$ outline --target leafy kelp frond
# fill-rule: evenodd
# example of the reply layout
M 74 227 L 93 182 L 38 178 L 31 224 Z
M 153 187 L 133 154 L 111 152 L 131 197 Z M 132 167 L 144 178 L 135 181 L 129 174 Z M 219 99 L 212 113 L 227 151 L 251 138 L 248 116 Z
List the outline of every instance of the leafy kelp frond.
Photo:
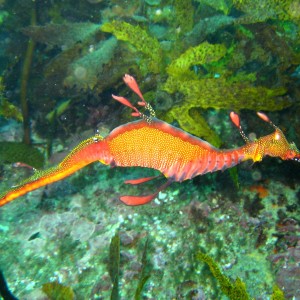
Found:
M 233 3 L 236 8 L 242 11 L 247 14 L 245 19 L 242 17 L 236 20 L 238 21 L 236 22 L 243 23 L 248 19 L 248 23 L 252 23 L 261 22 L 270 19 L 291 20 L 299 22 L 300 20 L 300 15 L 299 10 L 300 6 L 299 1 L 291 0 L 245 0 L 233 0 Z
M 202 65 L 217 61 L 226 54 L 226 47 L 221 44 L 211 44 L 207 42 L 204 42 L 195 47 L 191 47 L 176 59 L 171 62 L 167 69 L 167 73 L 169 74 L 169 78 L 163 87 L 163 89 L 169 93 L 173 93 L 177 91 L 183 92 L 184 96 L 190 95 L 183 90 L 183 86 L 189 82 L 193 83 L 197 82 L 197 75 L 189 69 L 194 65 Z M 210 128 L 202 116 L 195 111 L 191 116 L 192 108 L 201 106 L 192 101 L 189 101 L 189 97 L 185 97 L 185 102 L 181 103 L 180 107 L 174 106 L 168 113 L 168 115 L 177 120 L 181 127 L 188 132 L 197 136 L 202 137 L 211 143 L 215 146 L 220 146 L 221 141 L 214 131 Z M 195 99 L 199 96 L 198 95 L 195 95 Z
M 6 99 L 4 95 L 5 87 L 3 80 L 3 77 L 0 77 L 0 116 L 4 116 L 3 117 L 8 119 L 11 118 L 15 119 L 18 121 L 22 122 L 23 120 L 22 114 L 21 114 L 20 110 Z
M 261 86 L 254 86 L 252 82 L 256 80 L 256 73 L 250 73 L 248 74 L 242 73 L 226 78 L 224 75 L 219 78 L 208 77 L 199 79 L 190 69 L 192 65 L 205 65 L 209 71 L 217 68 L 221 73 L 226 69 L 226 58 L 214 68 L 211 63 L 217 62 L 226 55 L 226 52 L 231 52 L 232 48 L 227 50 L 225 46 L 220 44 L 213 45 L 205 42 L 195 47 L 192 47 L 171 63 L 167 69 L 169 76 L 162 88 L 169 93 L 181 92 L 184 96 L 184 102 L 180 103 L 180 107 L 174 107 L 170 110 L 169 114 L 178 121 L 182 128 L 191 133 L 204 138 L 216 146 L 220 146 L 221 141 L 204 120 L 198 112 L 196 120 L 190 114 L 192 108 L 199 108 L 232 109 L 239 110 L 245 108 L 255 110 L 267 110 L 271 111 L 283 109 L 293 104 L 286 98 L 274 99 L 275 97 L 283 95 L 287 92 L 283 87 L 271 89 Z
M 245 109 L 249 109 L 257 111 L 261 110 L 274 111 L 279 110 L 291 106 L 291 100 L 284 98 L 275 99 L 275 97 L 284 95 L 286 93 L 286 89 L 282 87 L 271 89 L 261 86 L 254 87 L 250 82 L 229 82 L 224 78 L 209 78 L 185 81 L 180 81 L 173 77 L 169 77 L 163 88 L 170 93 L 177 91 L 182 92 L 185 96 L 185 103 L 182 104 L 183 107 L 193 105 L 194 107 L 223 109 L 232 109 L 236 110 Z
M 192 30 L 193 26 L 194 18 L 194 8 L 191 0 L 175 0 L 174 3 L 175 12 L 176 18 L 176 28 L 178 28 L 180 32 L 178 32 L 182 35 L 189 31 Z
M 187 74 L 189 78 L 195 78 L 195 74 L 188 69 L 194 65 L 201 65 L 215 61 L 216 61 L 223 57 L 226 53 L 226 47 L 221 44 L 211 44 L 207 42 L 204 42 L 199 45 L 195 47 L 191 47 L 176 59 L 172 61 L 170 65 L 167 68 L 167 72 L 170 76 L 179 77 L 184 77 L 187 81 Z
M 24 121 L 21 113 L 20 110 L 6 99 L 2 99 L 4 98 L 0 99 L 0 116 L 2 116 L 5 118 L 9 119 L 11 118 L 16 120 L 20 122 Z
M 50 112 L 46 115 L 46 118 L 50 123 L 53 122 L 54 118 L 61 116 L 69 107 L 71 102 L 71 99 L 67 99 L 69 100 L 66 100 L 61 103 Z
M 236 61 L 240 51 L 233 46 L 226 50 L 225 45 L 217 44 L 213 45 L 205 42 L 198 46 L 190 48 L 177 59 L 172 62 L 167 69 L 169 76 L 163 87 L 163 89 L 169 93 L 181 92 L 185 97 L 186 106 L 191 107 L 211 108 L 220 109 L 233 109 L 238 110 L 242 109 L 263 110 L 273 111 L 285 108 L 292 104 L 290 100 L 286 98 L 275 98 L 285 94 L 287 90 L 283 87 L 273 88 L 269 88 L 262 86 L 255 86 L 256 77 L 256 73 L 249 73 L 241 72 L 229 77 L 230 73 L 227 69 L 227 65 L 231 57 Z M 203 65 L 210 74 L 206 78 L 200 78 L 189 69 L 194 65 Z M 213 77 L 216 71 L 220 76 Z
M 102 31 L 111 33 L 115 35 L 118 40 L 127 41 L 139 51 L 143 54 L 143 59 L 141 67 L 142 70 L 145 74 L 149 72 L 159 73 L 161 67 L 162 55 L 160 45 L 157 39 L 149 35 L 146 30 L 137 25 L 135 26 L 123 21 L 111 21 L 113 22 L 102 24 L 101 29 Z
M 218 148 L 221 144 L 221 141 L 217 134 L 210 128 L 206 121 L 198 111 L 194 109 L 195 105 L 191 103 L 185 103 L 181 106 L 174 106 L 167 114 L 172 120 L 176 119 L 182 129 L 190 133 L 199 137 L 203 138 Z

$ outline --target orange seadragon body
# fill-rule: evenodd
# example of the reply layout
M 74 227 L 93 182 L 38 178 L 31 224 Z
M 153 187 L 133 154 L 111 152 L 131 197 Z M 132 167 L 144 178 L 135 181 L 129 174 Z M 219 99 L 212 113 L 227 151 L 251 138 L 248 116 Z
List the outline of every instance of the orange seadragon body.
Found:
M 113 158 L 112 163 L 117 166 L 127 167 L 132 166 L 146 167 L 158 170 L 166 176 L 174 181 L 181 181 L 192 178 L 198 175 L 225 169 L 233 166 L 239 163 L 243 157 L 243 155 L 231 150 L 219 150 L 208 143 L 160 120 L 154 119 L 149 123 L 143 120 L 126 124 L 115 129 L 110 134 L 105 140 L 109 148 L 109 151 Z
M 155 114 L 152 108 L 144 99 L 133 76 L 125 75 L 124 82 L 142 99 L 138 104 L 150 112 L 150 116 L 144 115 L 125 98 L 113 95 L 114 99 L 133 109 L 132 116 L 141 117 L 141 120 L 125 124 L 114 129 L 107 137 L 103 138 L 97 135 L 82 142 L 57 166 L 44 171 L 38 171 L 32 176 L 6 192 L 0 196 L 0 206 L 1 206 L 29 192 L 67 177 L 91 163 L 98 161 L 111 166 L 128 167 L 145 167 L 158 170 L 167 178 L 167 182 L 160 187 L 152 194 L 144 196 L 123 196 L 119 199 L 128 205 L 141 205 L 150 201 L 164 188 L 174 181 L 183 181 L 208 172 L 213 172 L 230 168 L 246 160 L 261 161 L 264 156 L 268 155 L 286 160 L 290 159 L 300 161 L 300 152 L 293 143 L 288 143 L 282 131 L 277 127 L 262 113 L 258 113 L 259 117 L 273 126 L 276 132 L 250 142 L 241 129 L 238 115 L 232 112 L 230 116 L 233 122 L 239 129 L 242 136 L 247 143 L 243 146 L 238 148 L 226 150 L 218 149 L 204 141 L 164 122 L 155 118 Z M 139 184 L 150 180 L 155 177 L 149 177 L 125 181 L 130 184 Z

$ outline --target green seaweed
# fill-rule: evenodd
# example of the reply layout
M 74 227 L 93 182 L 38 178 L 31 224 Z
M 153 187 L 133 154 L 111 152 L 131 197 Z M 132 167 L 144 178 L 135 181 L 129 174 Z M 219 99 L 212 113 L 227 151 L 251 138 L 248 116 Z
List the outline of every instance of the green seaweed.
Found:
M 0 163 L 3 162 L 13 163 L 20 162 L 27 164 L 35 168 L 41 168 L 44 164 L 44 157 L 42 153 L 37 149 L 30 145 L 24 144 L 26 143 L 10 142 L 0 142 Z
M 23 118 L 21 113 L 19 109 L 14 105 L 4 98 L 0 99 L 0 116 L 2 116 L 5 118 L 9 119 L 11 118 L 21 122 L 23 121 Z
M 235 187 L 238 188 L 239 188 L 240 184 L 239 185 L 238 170 L 236 166 L 235 167 L 228 169 L 228 171 Z
M 213 145 L 217 147 L 221 146 L 221 140 L 218 136 L 209 126 L 206 121 L 203 117 L 198 111 L 194 109 L 196 105 L 192 104 L 185 103 L 181 106 L 174 106 L 169 110 L 167 114 L 172 120 L 176 119 L 182 129 L 196 136 L 203 138 L 208 141 Z
M 103 24 L 100 29 L 104 32 L 108 32 L 114 34 L 118 40 L 129 42 L 137 50 L 142 53 L 142 59 L 140 63 L 141 69 L 144 74 L 147 74 L 148 72 L 159 73 L 161 69 L 162 53 L 161 48 L 159 42 L 156 38 L 150 36 L 147 31 L 143 29 L 137 25 L 132 25 L 126 22 L 122 21 L 114 21 Z
M 12 118 L 20 122 L 24 121 L 23 120 L 23 117 L 21 111 L 14 105 L 7 100 L 4 95 L 5 90 L 5 86 L 3 81 L 3 77 L 0 76 L 0 116 L 4 116 L 3 117 L 8 119 Z
M 109 264 L 108 268 L 111 279 L 112 280 L 113 286 L 110 299 L 113 300 L 117 300 L 120 298 L 119 291 L 119 280 L 120 260 L 120 238 L 117 232 L 114 237 L 112 239 L 110 244 L 109 255 Z
M 168 114 L 172 119 L 176 119 L 183 129 L 193 134 L 204 138 L 215 146 L 220 146 L 221 142 L 220 138 L 216 135 L 199 113 L 192 115 L 191 110 L 195 108 L 208 109 L 206 108 L 223 109 L 231 109 L 238 110 L 245 108 L 255 110 L 265 110 L 269 111 L 280 110 L 291 105 L 291 101 L 286 98 L 274 98 L 286 94 L 286 89 L 282 87 L 272 89 L 261 86 L 254 86 L 253 83 L 256 79 L 256 73 L 248 73 L 241 72 L 232 77 L 225 76 L 226 71 L 223 71 L 224 75 L 213 77 L 214 70 L 220 71 L 225 70 L 228 59 L 232 55 L 234 47 L 227 49 L 223 44 L 211 44 L 205 41 L 199 45 L 188 49 L 176 59 L 171 62 L 167 69 L 169 76 L 166 82 L 163 84 L 162 89 L 171 94 L 180 91 L 184 96 L 184 102 L 172 107 Z M 202 65 L 212 72 L 205 78 L 198 78 L 197 74 L 190 69 L 193 66 Z M 226 54 L 229 57 L 225 58 Z
M 202 65 L 217 61 L 226 54 L 226 47 L 221 44 L 211 44 L 207 42 L 204 42 L 199 45 L 188 49 L 176 59 L 173 60 L 167 68 L 167 73 L 170 75 L 167 81 L 162 88 L 169 93 L 173 93 L 177 91 L 183 92 L 184 96 L 189 96 L 182 90 L 182 85 L 189 82 L 197 81 L 197 75 L 189 69 L 194 65 Z M 180 106 L 173 106 L 167 115 L 172 119 L 176 119 L 183 129 L 197 136 L 202 137 L 217 147 L 221 145 L 221 140 L 213 130 L 209 126 L 203 117 L 197 111 L 192 109 L 197 107 L 201 107 L 201 105 L 196 104 L 192 101 L 188 102 L 188 98 L 185 97 L 185 102 L 180 104 Z
M 221 11 L 226 15 L 228 15 L 231 9 L 232 5 L 231 1 L 223 0 L 216 0 L 212 1 L 208 0 L 198 0 L 201 4 L 205 4 L 212 7 L 217 10 Z
M 175 118 L 183 129 L 197 136 L 202 137 L 217 147 L 221 146 L 221 141 L 215 132 L 211 129 L 202 116 L 198 113 L 192 113 L 192 109 L 199 108 L 204 109 L 208 108 L 238 110 L 245 108 L 258 111 L 260 110 L 275 111 L 288 107 L 293 104 L 289 99 L 285 98 L 274 99 L 275 97 L 283 95 L 287 92 L 285 88 L 277 88 L 271 89 L 261 86 L 256 87 L 252 85 L 252 80 L 248 78 L 254 75 L 249 73 L 247 76 L 248 81 L 241 80 L 244 76 L 240 78 L 228 80 L 225 78 L 215 78 L 193 79 L 185 80 L 182 78 L 178 77 L 176 72 L 176 76 L 169 76 L 162 89 L 169 93 L 173 93 L 177 91 L 181 92 L 184 96 L 184 102 L 172 107 L 167 114 L 173 120 Z
M 225 46 L 220 44 L 210 44 L 205 42 L 197 46 L 189 48 L 188 50 L 170 64 L 167 69 L 169 76 L 167 80 L 163 85 L 163 89 L 169 93 L 181 92 L 185 97 L 185 101 L 181 106 L 185 110 L 194 107 L 221 109 L 234 109 L 236 110 L 245 109 L 275 111 L 288 107 L 293 103 L 289 99 L 283 98 L 274 99 L 275 97 L 284 95 L 286 91 L 285 87 L 269 88 L 262 86 L 254 86 L 252 82 L 256 80 L 256 74 L 240 72 L 235 75 L 230 77 L 226 76 L 226 71 L 224 71 L 224 75 L 215 77 L 211 73 L 205 78 L 198 78 L 196 74 L 191 71 L 190 67 L 194 65 L 203 65 L 208 66 L 207 69 L 213 69 L 226 70 L 226 66 L 227 58 L 222 61 L 219 60 L 224 57 L 228 52 L 228 57 L 232 56 L 234 47 L 227 50 Z M 220 66 L 212 66 L 218 62 Z
M 240 10 L 247 14 L 248 23 L 252 23 L 261 22 L 269 19 L 290 20 L 299 22 L 300 18 L 299 8 L 300 6 L 299 1 L 291 0 L 232 0 L 235 7 Z M 246 20 L 242 18 L 244 22 Z
M 273 300 L 283 300 L 285 299 L 283 291 L 276 285 L 274 285 L 273 290 L 273 292 L 270 299 Z
M 217 280 L 221 287 L 222 292 L 231 299 L 234 300 L 238 300 L 242 299 L 244 300 L 251 299 L 249 295 L 246 290 L 246 286 L 238 277 L 235 282 L 232 282 L 228 277 L 223 274 L 217 264 L 210 256 L 199 251 L 196 255 L 196 258 L 201 261 L 205 262 L 208 266 L 214 277 Z
M 149 239 L 147 239 L 145 244 L 142 259 L 142 269 L 141 271 L 139 280 L 134 297 L 135 300 L 137 300 L 141 299 L 141 294 L 144 286 L 150 277 L 151 267 L 147 257 L 148 247 L 149 243 Z
M 65 286 L 57 282 L 51 282 L 44 284 L 42 287 L 43 292 L 47 295 L 50 300 L 71 300 L 75 299 L 75 295 L 71 287 Z
M 244 109 L 274 111 L 283 109 L 292 105 L 292 102 L 286 98 L 281 98 L 275 99 L 275 97 L 284 95 L 286 91 L 285 87 L 280 87 L 271 89 L 261 86 L 253 86 L 251 82 L 243 81 L 232 82 L 223 77 L 219 78 L 208 78 L 192 80 L 178 80 L 174 77 L 169 77 L 163 88 L 166 92 L 173 93 L 180 90 L 185 96 L 185 103 L 182 104 L 182 108 L 189 107 L 213 108 L 218 109 L 232 109 L 237 110 Z
M 195 73 L 189 70 L 191 66 L 196 65 L 202 65 L 216 61 L 223 57 L 226 53 L 226 47 L 221 44 L 211 44 L 207 42 L 204 42 L 199 45 L 194 47 L 191 47 L 178 57 L 177 59 L 173 60 L 167 68 L 167 72 L 170 76 L 178 78 L 187 80 L 189 79 L 193 79 L 197 78 Z
M 120 238 L 117 232 L 111 240 L 109 252 L 109 261 L 108 268 L 109 272 L 113 285 L 110 299 L 115 300 L 121 299 L 120 298 L 119 284 L 120 274 Z M 150 274 L 152 267 L 148 260 L 147 255 L 149 244 L 148 238 L 145 243 L 142 258 L 142 268 L 140 274 L 139 279 L 136 290 L 134 295 L 134 299 L 137 300 L 141 299 L 141 294 L 143 290 L 144 286 L 149 278 L 150 278 Z
M 242 300 L 253 299 L 248 293 L 246 289 L 246 285 L 241 279 L 237 277 L 235 281 L 233 281 L 223 274 L 219 267 L 212 257 L 200 251 L 196 253 L 196 258 L 201 261 L 205 262 L 208 266 L 213 276 L 218 282 L 221 288 L 221 290 L 229 299 L 234 300 Z M 283 300 L 285 299 L 283 291 L 276 285 L 273 288 L 273 292 L 271 296 L 271 300 Z
M 64 101 L 58 105 L 50 112 L 46 115 L 46 118 L 50 123 L 53 122 L 54 118 L 60 117 L 69 107 L 71 102 L 71 99 L 69 99 Z
M 179 35 L 182 35 L 191 30 L 192 30 L 193 26 L 194 12 L 194 8 L 191 0 L 175 0 L 174 3 L 175 12 L 176 18 L 175 17 L 176 21 L 175 27 L 179 29 Z

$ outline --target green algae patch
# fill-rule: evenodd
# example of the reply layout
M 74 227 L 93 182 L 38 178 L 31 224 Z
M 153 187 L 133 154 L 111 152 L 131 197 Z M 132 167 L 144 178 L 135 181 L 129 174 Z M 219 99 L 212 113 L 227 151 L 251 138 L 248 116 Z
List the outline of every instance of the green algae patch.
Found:
M 167 72 L 170 76 L 179 77 L 185 77 L 185 80 L 188 73 L 189 77 L 194 77 L 197 76 L 188 69 L 193 65 L 201 65 L 217 61 L 221 58 L 226 54 L 226 47 L 221 44 L 211 44 L 207 42 L 204 42 L 199 45 L 194 47 L 191 47 L 182 54 L 176 59 L 172 61 L 170 65 L 167 68 Z
M 0 76 L 0 118 L 1 116 L 7 119 L 9 119 L 11 118 L 21 122 L 23 121 L 23 117 L 21 111 L 14 105 L 7 100 L 4 94 L 5 92 L 5 86 L 3 81 L 3 77 Z
M 111 279 L 113 286 L 110 299 L 112 300 L 116 300 L 120 299 L 119 290 L 119 282 L 120 262 L 120 238 L 118 234 L 118 232 L 112 239 L 110 244 L 109 253 L 109 263 L 108 268 Z
M 246 300 L 250 300 L 254 299 L 249 295 L 247 291 L 246 285 L 238 276 L 235 281 L 232 280 L 227 276 L 223 274 L 220 268 L 214 259 L 208 255 L 200 251 L 196 255 L 197 259 L 207 264 L 213 276 L 217 281 L 221 287 L 221 291 L 231 300 L 239 300 L 241 299 Z M 276 285 L 274 285 L 272 294 L 270 300 L 283 300 L 285 299 L 283 291 Z M 262 282 L 261 285 L 265 285 L 265 282 Z
M 145 243 L 145 244 L 142 257 L 142 262 L 141 260 L 142 267 L 138 283 L 134 297 L 135 300 L 139 300 L 142 299 L 142 292 L 144 287 L 146 283 L 150 277 L 151 269 L 152 271 L 152 266 L 148 259 L 148 253 L 149 239 L 147 239 Z
M 0 99 L 0 116 L 2 116 L 6 118 L 7 119 L 14 119 L 20 122 L 21 122 L 24 120 L 20 111 L 16 106 L 11 103 L 6 99 Z
M 111 21 L 113 22 L 106 23 L 101 26 L 101 31 L 112 33 L 119 40 L 125 41 L 131 44 L 137 50 L 142 53 L 143 57 L 141 64 L 141 69 L 146 75 L 148 72 L 159 73 L 161 65 L 162 56 L 161 49 L 159 42 L 156 38 L 150 36 L 146 30 L 137 25 L 132 25 L 126 22 L 122 21 Z
M 208 255 L 201 252 L 199 252 L 195 255 L 197 259 L 204 262 L 208 265 L 211 272 L 216 280 L 217 280 L 221 287 L 222 292 L 227 296 L 229 297 L 229 299 L 236 300 L 245 299 L 243 300 L 251 299 L 249 295 L 246 290 L 246 286 L 244 282 L 241 281 L 241 279 L 237 278 L 235 282 L 232 282 L 228 277 L 223 274 L 215 261 Z
M 216 147 L 219 147 L 221 144 L 221 140 L 215 132 L 211 129 L 202 115 L 195 109 L 193 104 L 185 104 L 182 106 L 175 106 L 170 110 L 169 110 L 167 114 L 172 120 L 176 119 L 182 129 L 196 136 L 203 138 L 210 143 Z
M 271 300 L 285 300 L 284 294 L 282 290 L 276 285 L 273 288 L 273 294 L 271 296 Z
M 28 145 L 24 143 L 14 142 L 7 142 L 3 141 L 5 142 L 0 142 L 0 163 L 2 162 L 13 163 L 19 162 L 24 163 L 35 168 L 41 168 L 44 164 L 44 157 L 42 153 L 37 149 L 32 146 Z
M 300 17 L 299 8 L 299 2 L 294 0 L 234 0 L 232 1 L 236 8 L 248 14 L 250 21 L 252 16 L 252 22 L 256 22 L 265 20 L 271 18 L 271 19 L 290 20 L 299 21 Z
M 292 102 L 286 98 L 276 98 L 276 97 L 285 95 L 286 91 L 284 87 L 273 88 L 268 88 L 261 86 L 253 86 L 251 82 L 242 81 L 234 82 L 228 82 L 225 77 L 217 78 L 209 78 L 181 81 L 173 77 L 169 77 L 164 86 L 164 90 L 170 93 L 174 93 L 176 90 L 179 91 L 185 95 L 185 101 L 182 105 L 182 107 L 193 105 L 194 107 L 223 109 L 233 109 L 237 110 L 244 109 L 250 109 L 256 111 L 261 110 L 272 111 L 281 110 L 292 105 Z
M 180 33 L 183 34 L 191 30 L 192 30 L 193 26 L 194 12 L 194 8 L 191 0 L 175 0 L 174 3 L 175 12 L 176 18 L 176 27 L 180 29 Z
M 75 299 L 75 295 L 71 287 L 65 286 L 57 282 L 51 282 L 43 285 L 42 289 L 44 293 L 48 296 L 50 300 L 71 300 Z

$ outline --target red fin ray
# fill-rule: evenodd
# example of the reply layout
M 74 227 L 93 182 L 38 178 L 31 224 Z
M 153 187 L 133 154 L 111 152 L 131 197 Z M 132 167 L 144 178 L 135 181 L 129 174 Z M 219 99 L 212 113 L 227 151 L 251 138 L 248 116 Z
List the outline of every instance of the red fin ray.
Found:
M 112 97 L 119 102 L 128 107 L 129 107 L 135 111 L 136 115 L 136 116 L 140 116 L 141 114 L 137 108 L 131 104 L 129 100 L 124 97 L 118 96 L 112 94 Z
M 137 94 L 142 101 L 143 102 L 138 102 L 139 105 L 144 106 L 146 105 L 146 101 L 145 101 L 143 96 L 135 79 L 131 76 L 127 74 L 125 74 L 123 78 L 124 81 L 133 92 Z
M 134 206 L 143 205 L 148 203 L 155 199 L 159 192 L 161 191 L 171 184 L 172 180 L 169 179 L 168 181 L 161 186 L 152 194 L 141 196 L 135 196 L 129 195 L 121 196 L 120 199 L 123 203 L 130 206 Z
M 128 196 L 130 195 L 125 196 L 121 196 L 120 199 L 123 203 L 129 206 L 134 206 L 143 205 L 148 203 L 154 199 L 157 195 L 159 193 L 156 193 L 152 194 L 144 196 Z
M 156 175 L 158 176 L 154 176 L 142 178 L 133 179 L 124 181 L 125 184 L 129 184 L 136 185 L 146 182 L 150 181 L 157 178 L 161 176 L 162 175 Z
M 231 113 L 230 111 L 230 116 L 231 120 L 236 127 L 239 128 L 240 128 L 240 119 L 237 113 L 236 113 L 232 111 Z
M 259 117 L 259 118 L 268 123 L 270 123 L 271 122 L 268 116 L 265 114 L 261 112 L 257 112 L 257 114 Z

